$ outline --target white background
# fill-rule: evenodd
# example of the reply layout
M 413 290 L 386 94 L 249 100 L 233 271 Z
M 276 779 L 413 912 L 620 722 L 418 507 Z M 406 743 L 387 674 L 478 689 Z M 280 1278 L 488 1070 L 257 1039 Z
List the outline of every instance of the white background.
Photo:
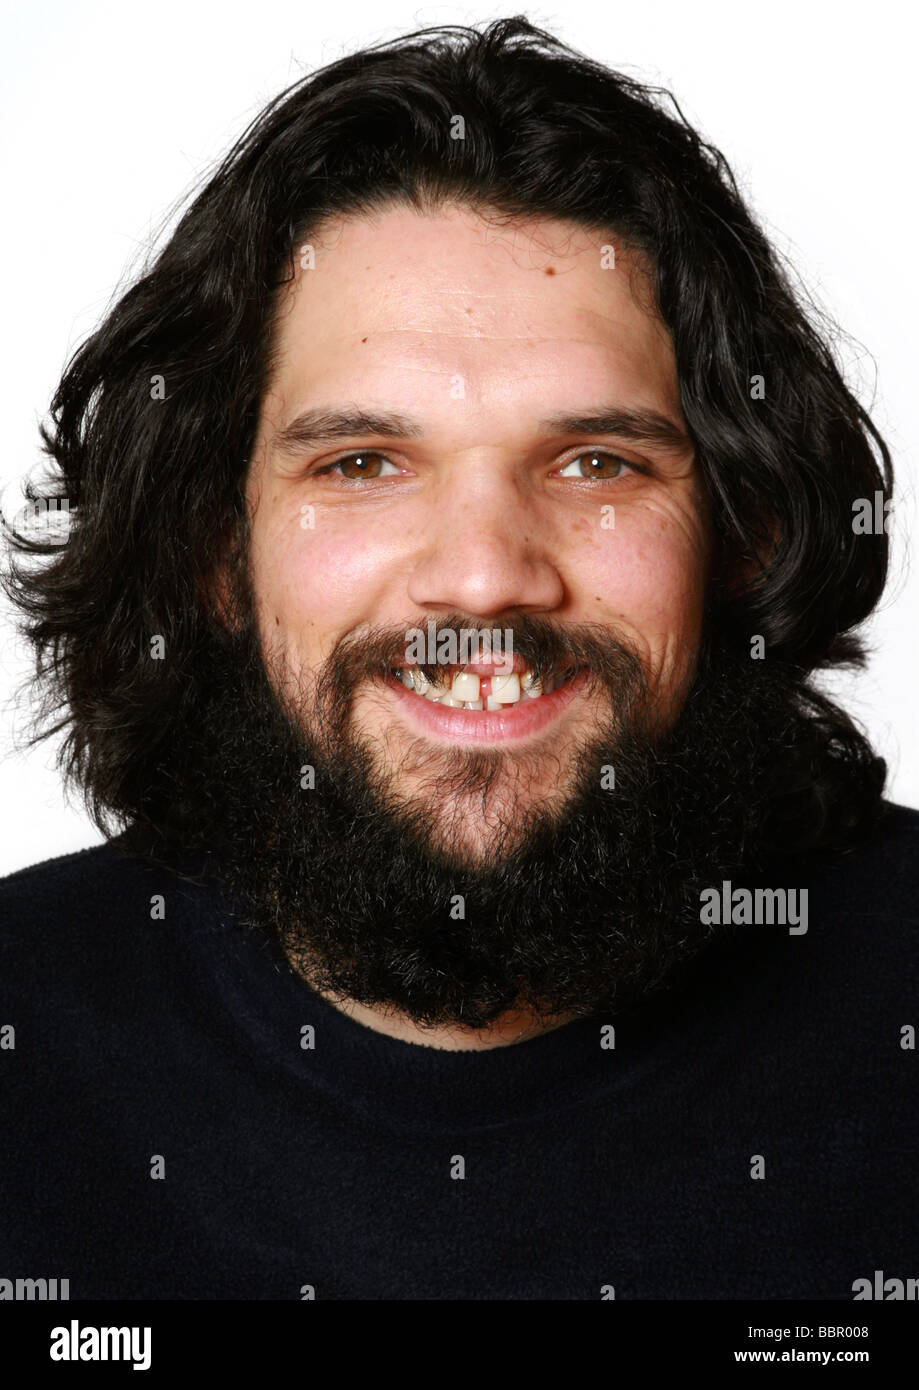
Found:
M 834 678 L 833 687 L 867 728 L 891 766 L 889 797 L 919 806 L 919 733 L 917 715 L 919 579 L 909 566 L 909 537 L 917 532 L 916 482 L 919 393 L 916 389 L 916 46 L 907 6 L 896 0 L 857 5 L 822 0 L 753 4 L 648 0 L 638 6 L 566 0 L 563 7 L 526 9 L 527 18 L 598 60 L 673 90 L 688 119 L 724 152 L 759 216 L 818 300 L 855 341 L 842 348 L 849 379 L 891 445 L 898 473 L 894 569 L 884 604 L 867 629 L 874 656 L 866 674 Z M 4 433 L 0 485 L 4 490 L 39 462 L 37 429 L 69 354 L 97 323 L 168 212 L 200 179 L 268 99 L 306 73 L 358 47 L 431 24 L 481 22 L 516 12 L 516 6 L 496 10 L 343 0 L 328 8 L 289 0 L 179 0 L 10 4 L 6 2 L 0 63 L 4 297 L 0 360 Z M 0 614 L 0 873 L 102 840 L 79 805 L 66 804 L 51 745 L 21 752 L 25 700 L 17 696 L 28 668 L 7 607 Z

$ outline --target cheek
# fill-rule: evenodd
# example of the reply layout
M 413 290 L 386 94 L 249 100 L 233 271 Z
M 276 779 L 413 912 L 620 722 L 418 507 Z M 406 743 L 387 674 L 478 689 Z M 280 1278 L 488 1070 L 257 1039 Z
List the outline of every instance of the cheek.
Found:
M 640 515 L 622 510 L 616 515 L 616 530 L 600 531 L 591 548 L 585 549 L 580 562 L 581 582 L 591 616 L 621 624 L 639 640 L 656 671 L 672 663 L 677 650 L 697 642 L 702 626 L 708 575 L 708 551 L 700 523 L 649 511 Z
M 301 513 L 298 502 L 287 516 L 276 511 L 253 528 L 253 576 L 260 609 L 260 624 L 267 638 L 282 636 L 284 643 L 296 648 L 327 645 L 345 630 L 368 618 L 379 604 L 383 578 L 392 559 L 383 527 L 364 529 L 357 544 L 352 529 L 344 529 L 318 511 Z

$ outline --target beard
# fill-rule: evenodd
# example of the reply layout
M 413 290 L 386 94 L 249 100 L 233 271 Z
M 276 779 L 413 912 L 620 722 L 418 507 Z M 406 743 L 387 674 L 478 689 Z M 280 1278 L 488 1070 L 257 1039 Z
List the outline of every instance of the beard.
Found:
M 770 809 L 797 723 L 792 675 L 734 653 L 707 630 L 676 719 L 662 720 L 636 654 L 608 631 L 525 617 L 511 621 L 514 649 L 539 674 L 577 662 L 606 716 L 592 718 L 564 762 L 538 739 L 521 748 L 441 746 L 396 730 L 403 761 L 383 758 L 385 736 L 362 734 L 352 718 L 356 693 L 373 700 L 374 686 L 404 655 L 406 629 L 373 629 L 340 640 L 318 673 L 301 676 L 264 656 L 252 622 L 221 646 L 209 668 L 210 698 L 197 746 L 188 749 L 181 803 L 199 841 L 213 853 L 241 928 L 266 933 L 289 964 L 322 995 L 399 1012 L 421 1027 L 484 1028 L 509 1010 L 523 1010 L 546 1022 L 624 1010 L 656 990 L 723 929 L 700 921 L 700 892 L 758 867 L 769 847 Z M 488 852 L 473 855 L 464 827 L 480 816 Z M 529 794 L 549 766 L 557 773 L 555 795 Z M 453 614 L 438 627 L 482 627 Z

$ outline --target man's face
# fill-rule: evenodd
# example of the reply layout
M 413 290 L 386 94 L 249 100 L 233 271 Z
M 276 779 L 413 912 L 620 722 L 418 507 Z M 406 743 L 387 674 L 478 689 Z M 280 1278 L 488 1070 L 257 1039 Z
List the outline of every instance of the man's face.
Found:
M 529 619 L 618 639 L 639 657 L 659 723 L 672 724 L 694 670 L 709 572 L 711 522 L 680 405 L 670 337 L 648 308 L 634 259 L 617 247 L 614 267 L 603 238 L 562 222 L 533 220 L 500 230 L 460 206 L 426 214 L 394 205 L 371 220 L 357 217 L 326 225 L 314 241 L 315 269 L 300 269 L 279 315 L 277 368 L 265 398 L 247 487 L 252 529 L 250 562 L 260 644 L 299 678 L 298 699 L 306 699 L 338 643 L 369 633 L 400 635 L 457 614 L 469 627 L 506 629 Z M 492 711 L 437 705 L 395 680 L 362 679 L 351 693 L 350 732 L 370 752 L 376 775 L 395 800 L 426 812 L 432 846 L 449 841 L 473 865 L 488 861 L 497 826 L 507 827 L 530 807 L 562 811 L 574 785 L 579 751 L 610 717 L 609 692 L 580 675 L 552 692 Z M 376 429 L 310 440 L 310 426 L 281 437 L 304 411 L 401 417 L 393 435 Z M 489 785 L 445 796 L 438 779 L 477 749 L 500 755 Z M 592 428 L 585 419 L 616 413 L 670 424 L 642 438 L 609 418 Z

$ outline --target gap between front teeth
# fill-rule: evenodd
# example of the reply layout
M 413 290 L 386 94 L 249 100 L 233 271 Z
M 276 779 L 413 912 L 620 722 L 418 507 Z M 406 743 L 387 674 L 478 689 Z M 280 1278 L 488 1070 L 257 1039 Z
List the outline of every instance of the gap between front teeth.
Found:
M 450 707 L 482 710 L 483 706 L 492 711 L 549 693 L 562 683 L 561 678 L 555 680 L 551 678 L 542 686 L 528 670 L 521 676 L 516 673 L 491 676 L 491 693 L 484 702 L 481 696 L 481 683 L 478 674 L 462 671 L 455 673 L 449 686 L 432 684 L 419 668 L 402 668 L 397 673 L 405 687 L 432 701 Z

